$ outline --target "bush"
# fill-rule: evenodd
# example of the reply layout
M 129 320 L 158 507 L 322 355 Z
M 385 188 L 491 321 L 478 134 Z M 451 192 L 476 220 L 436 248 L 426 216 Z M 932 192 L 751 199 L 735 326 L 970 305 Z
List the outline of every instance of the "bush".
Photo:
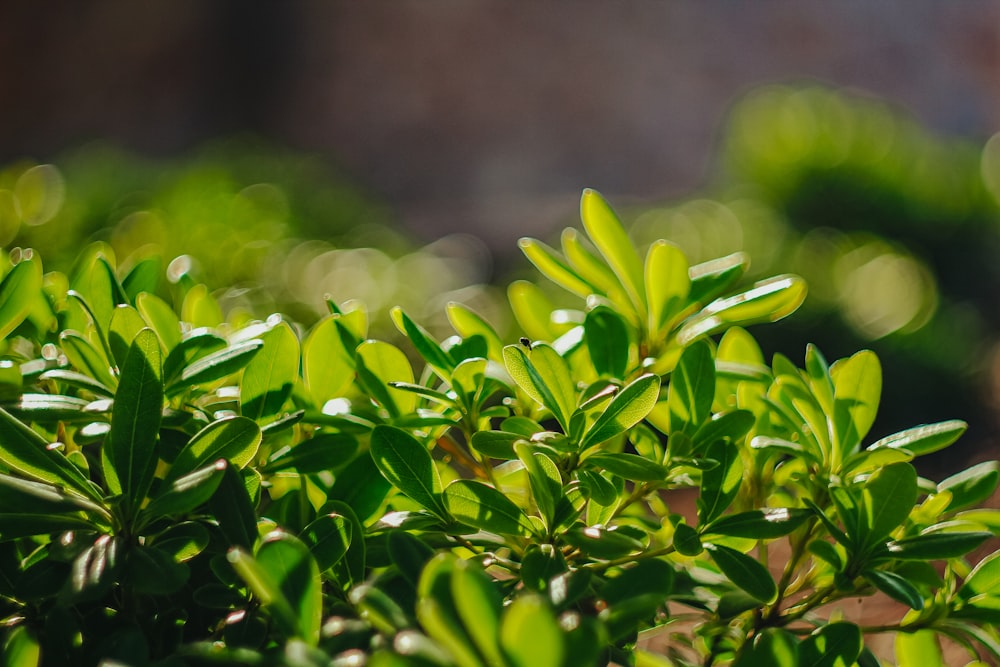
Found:
M 810 345 L 802 367 L 777 354 L 769 365 L 744 325 L 784 318 L 805 299 L 805 284 L 795 276 L 776 276 L 736 290 L 749 262 L 742 253 L 691 266 L 676 245 L 657 240 L 642 259 L 604 199 L 586 190 L 581 207 L 586 236 L 567 229 L 560 252 L 528 238 L 520 246 L 542 274 L 584 301 L 579 309 L 552 310 L 539 287 L 523 280 L 510 285 L 509 300 L 525 337 L 509 346 L 480 315 L 456 302 L 446 308 L 455 335 L 440 343 L 401 308 L 391 314 L 418 366 L 397 345 L 368 338 L 368 313 L 358 304 L 328 303 L 330 313 L 306 332 L 277 314 L 262 321 L 225 321 L 205 287 L 182 282 L 176 305 L 156 296 L 159 275 L 142 262 L 124 271 L 95 245 L 81 253 L 70 276 L 46 272 L 32 251 L 13 251 L 0 286 L 0 329 L 6 349 L 0 368 L 0 604 L 5 658 L 9 664 L 497 666 L 880 664 L 865 639 L 892 632 L 900 664 L 944 665 L 937 639 L 946 636 L 974 657 L 999 658 L 997 556 L 971 557 L 1000 527 L 1000 512 L 977 508 L 997 487 L 1000 467 L 988 462 L 937 483 L 918 476 L 911 460 L 951 445 L 966 428 L 959 420 L 922 425 L 873 441 L 868 436 L 882 392 L 879 361 L 868 350 L 830 364 Z M 901 603 L 875 627 L 846 621 L 837 602 L 877 594 Z

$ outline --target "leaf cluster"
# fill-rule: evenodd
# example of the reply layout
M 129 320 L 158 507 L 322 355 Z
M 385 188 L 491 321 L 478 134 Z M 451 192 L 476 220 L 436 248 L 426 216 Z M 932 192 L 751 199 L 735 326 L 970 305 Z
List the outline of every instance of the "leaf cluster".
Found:
M 454 335 L 440 342 L 401 308 L 390 315 L 409 348 L 369 338 L 367 312 L 359 303 L 329 303 L 329 314 L 307 331 L 278 315 L 260 321 L 229 317 L 204 286 L 180 281 L 171 301 L 158 296 L 158 262 L 119 268 L 99 244 L 82 251 L 71 274 L 47 273 L 31 251 L 13 252 L 0 282 L 0 609 L 5 660 L 12 664 L 249 665 L 496 666 L 881 664 L 864 642 L 871 633 L 897 633 L 896 660 L 943 664 L 936 639 L 944 636 L 968 648 L 970 659 L 999 659 L 997 554 L 978 559 L 978 548 L 1000 530 L 1000 513 L 978 507 L 998 486 L 1000 466 L 986 462 L 938 483 L 919 477 L 911 460 L 951 445 L 966 428 L 959 420 L 923 425 L 873 441 L 869 437 L 881 394 L 881 365 L 868 350 L 830 364 L 809 346 L 801 368 L 780 354 L 767 364 L 745 325 L 782 319 L 806 298 L 802 279 L 785 275 L 740 287 L 748 260 L 742 254 L 693 266 L 666 240 L 640 254 L 607 202 L 588 189 L 580 207 L 586 235 L 564 232 L 561 251 L 527 238 L 521 248 L 544 276 L 581 298 L 579 310 L 553 310 L 536 284 L 515 282 L 508 295 L 525 337 L 508 345 L 483 317 L 460 303 L 446 307 Z M 898 615 L 875 627 L 843 621 L 837 602 L 874 593 L 901 602 Z

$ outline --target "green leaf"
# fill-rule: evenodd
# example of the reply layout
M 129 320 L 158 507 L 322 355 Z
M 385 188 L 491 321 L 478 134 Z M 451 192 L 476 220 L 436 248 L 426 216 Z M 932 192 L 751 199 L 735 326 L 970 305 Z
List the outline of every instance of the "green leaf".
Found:
M 918 611 L 922 609 L 924 605 L 923 598 L 915 587 L 904 577 L 890 571 L 870 569 L 862 573 L 863 577 L 879 590 L 894 599 L 907 605 L 911 608 Z
M 73 292 L 78 293 L 93 318 L 93 324 L 101 331 L 107 331 L 114 308 L 119 304 L 128 303 L 128 299 L 115 274 L 114 270 L 105 253 L 106 246 L 95 242 L 78 259 L 70 283 Z
M 135 306 L 146 322 L 157 334 L 167 352 L 171 351 L 181 341 L 181 326 L 172 306 L 152 293 L 139 293 L 134 300 Z
M 329 400 L 343 396 L 354 382 L 354 369 L 353 350 L 348 350 L 344 345 L 337 326 L 340 315 L 332 314 L 319 321 L 309 333 L 302 345 L 302 364 L 305 385 L 315 405 L 321 407 Z
M 502 361 L 502 351 L 503 343 L 496 331 L 483 317 L 463 304 L 453 302 L 449 302 L 446 307 L 447 316 L 453 328 L 464 339 L 468 339 L 474 336 L 480 336 L 486 341 L 489 359 L 498 362 Z
M 711 348 L 707 341 L 697 341 L 685 349 L 671 375 L 668 390 L 667 403 L 670 415 L 670 432 L 682 432 L 690 435 L 696 432 L 709 418 L 714 397 L 716 380 L 714 362 Z
M 842 478 L 849 479 L 884 467 L 892 464 L 909 462 L 915 457 L 909 450 L 883 447 L 874 450 L 866 449 L 851 455 L 844 461 L 841 471 Z
M 738 252 L 723 257 L 715 259 L 690 267 L 689 272 L 691 283 L 688 300 L 692 303 L 704 305 L 725 291 L 739 280 L 749 268 L 750 259 L 746 253 Z
M 755 283 L 751 289 L 735 295 L 714 301 L 684 323 L 676 337 L 679 343 L 685 345 L 698 338 L 718 332 L 726 328 L 736 325 L 742 326 L 759 322 L 772 322 L 782 319 L 796 310 L 805 299 L 807 290 L 806 283 L 799 276 L 783 275 L 774 277 Z
M 353 459 L 360 445 L 354 436 L 344 433 L 316 433 L 312 437 L 300 441 L 292 446 L 277 450 L 261 469 L 269 474 L 284 471 L 294 471 L 301 475 L 314 474 L 343 466 Z
M 66 486 L 99 503 L 103 500 L 102 494 L 90 482 L 57 448 L 51 447 L 48 441 L 29 427 L 15 418 L 0 407 L 0 441 L 3 445 L 0 449 L 0 461 L 10 470 L 30 479 L 58 486 Z
M 417 591 L 417 618 L 426 633 L 445 648 L 459 667 L 482 667 L 482 660 L 475 649 L 473 642 L 460 619 L 452 594 L 452 580 L 457 558 L 449 553 L 441 552 L 428 562 L 421 575 Z
M 801 642 L 799 646 L 799 665 L 803 667 L 851 667 L 857 660 L 863 648 L 863 639 L 859 628 L 854 624 L 843 622 L 836 622 L 824 626 Z
M 391 388 L 387 384 L 394 381 L 412 383 L 414 379 L 412 368 L 404 353 L 393 345 L 380 341 L 370 340 L 358 345 L 356 359 L 358 377 L 367 393 L 394 417 L 410 414 L 415 410 L 417 397 L 409 392 Z
M 751 596 L 760 601 L 767 604 L 773 603 L 777 596 L 777 587 L 767 568 L 755 559 L 734 549 L 716 544 L 705 544 L 704 546 L 715 563 L 727 578 L 737 586 Z
M 111 370 L 109 360 L 78 332 L 66 330 L 60 333 L 60 346 L 73 367 L 79 371 L 94 378 L 98 383 L 112 391 L 117 387 L 118 382 Z
M 259 337 L 264 343 L 262 349 L 250 359 L 244 370 L 240 384 L 240 395 L 243 415 L 257 421 L 268 421 L 279 413 L 291 393 L 299 372 L 300 350 L 298 338 L 288 323 L 282 320 Z
M 958 597 L 966 601 L 974 597 L 982 595 L 1000 597 L 1000 550 L 991 554 L 978 563 L 973 570 L 966 578 L 958 593 Z
M 992 495 L 1000 481 L 1000 463 L 993 461 L 986 461 L 951 476 L 939 483 L 937 488 L 939 492 L 946 491 L 952 494 L 952 499 L 948 506 L 946 511 L 954 511 L 961 508 L 977 505 Z
M 522 238 L 517 241 L 519 247 L 527 259 L 545 276 L 554 283 L 580 297 L 585 298 L 599 291 L 567 264 L 565 260 L 559 253 L 549 246 L 533 238 Z
M 339 580 L 346 588 L 352 583 L 358 583 L 364 581 L 367 573 L 366 565 L 367 559 L 367 547 L 364 539 L 355 539 L 355 536 L 361 536 L 365 535 L 365 529 L 353 507 L 345 502 L 338 500 L 330 500 L 321 507 L 320 514 L 334 513 L 343 517 L 351 526 L 351 542 L 343 559 L 335 565 L 334 570 Z
M 129 549 L 126 569 L 122 583 L 137 593 L 149 595 L 162 596 L 174 594 L 181 590 L 190 577 L 190 570 L 188 566 L 174 560 L 170 554 L 155 547 L 139 546 Z
M 67 492 L 63 486 L 28 480 L 0 473 L 0 515 L 5 512 L 50 514 L 73 513 L 82 511 L 91 512 L 98 516 L 108 514 L 104 506 L 75 493 Z
M 535 284 L 522 280 L 511 282 L 507 291 L 508 299 L 517 322 L 527 337 L 534 340 L 551 341 L 564 331 L 552 323 L 550 316 L 555 308 L 542 291 Z
M 518 597 L 505 609 L 500 626 L 500 645 L 510 667 L 525 667 L 556 666 L 561 664 L 565 653 L 563 633 L 551 609 L 542 597 L 532 594 L 523 594 Z
M 547 343 L 537 343 L 528 354 L 520 346 L 512 345 L 504 347 L 503 354 L 506 367 L 512 378 L 530 397 L 551 411 L 565 432 L 569 426 L 569 419 L 576 407 L 576 390 L 566 361 Z
M 211 294 L 206 286 L 202 284 L 198 284 L 191 287 L 185 295 L 181 307 L 181 319 L 195 328 L 204 327 L 214 328 L 219 326 L 224 320 L 220 306 Z
M 220 459 L 213 464 L 189 473 L 161 486 L 147 507 L 143 508 L 141 514 L 143 521 L 148 522 L 160 517 L 182 515 L 192 512 L 210 499 L 218 488 L 228 465 L 224 459 Z
M 581 201 L 581 219 L 588 236 L 611 267 L 638 313 L 646 312 L 645 290 L 643 270 L 644 264 L 618 217 L 601 195 L 593 189 L 584 189 Z
M 499 644 L 500 616 L 503 600 L 491 578 L 475 562 L 459 560 L 455 564 L 450 578 L 451 592 L 456 611 L 466 630 L 488 666 L 503 667 L 504 663 Z
M 921 456 L 935 452 L 947 447 L 957 440 L 967 429 L 967 423 L 960 420 L 950 420 L 931 424 L 922 425 L 899 432 L 878 440 L 866 449 L 871 450 L 876 450 L 880 448 L 888 448 L 905 449 L 911 452 L 916 456 Z
M 142 329 L 132 343 L 123 366 L 112 412 L 111 430 L 102 450 L 103 467 L 106 480 L 113 492 L 122 494 L 127 513 L 138 508 L 151 484 L 158 457 L 158 435 L 164 399 L 164 393 L 161 378 L 161 352 L 158 339 L 151 329 Z
M 664 240 L 659 240 L 650 245 L 645 262 L 645 284 L 649 315 L 647 325 L 651 333 L 663 331 L 682 310 L 686 306 L 691 287 L 691 281 L 689 275 L 689 264 L 686 256 L 676 245 Z
M 599 375 L 606 377 L 623 378 L 627 371 L 629 356 L 629 336 L 628 325 L 620 315 L 606 306 L 598 306 L 587 313 L 584 323 L 584 341 L 595 369 Z
M 170 481 L 193 471 L 212 461 L 223 458 L 239 468 L 245 467 L 254 457 L 262 438 L 260 429 L 254 421 L 245 417 L 227 417 L 213 422 L 203 428 L 189 440 L 178 454 L 171 465 L 165 481 Z
M 704 528 L 702 534 L 713 534 L 758 539 L 771 539 L 787 535 L 796 529 L 813 514 L 811 510 L 799 508 L 763 508 L 720 517 Z
M 880 469 L 867 480 L 862 491 L 864 517 L 867 530 L 869 544 L 879 543 L 906 520 L 915 505 L 918 492 L 916 471 L 910 463 L 895 463 Z
M 216 352 L 211 353 L 184 367 L 179 378 L 171 382 L 167 387 L 166 392 L 169 397 L 181 393 L 191 387 L 218 381 L 242 370 L 261 349 L 264 344 L 261 340 L 253 339 L 234 344 Z
M 738 447 L 726 441 L 717 441 L 706 450 L 706 458 L 717 461 L 720 465 L 702 472 L 701 492 L 697 501 L 699 521 L 702 525 L 711 523 L 727 509 L 739 490 L 743 477 L 743 466 Z
M 594 422 L 581 441 L 581 448 L 585 449 L 591 446 L 600 444 L 626 431 L 646 417 L 653 408 L 659 398 L 660 380 L 656 374 L 644 374 L 618 392 Z
M 218 522 L 219 527 L 229 544 L 248 550 L 252 548 L 257 539 L 257 518 L 254 506 L 238 469 L 233 466 L 227 466 L 217 489 L 209 501 L 209 510 Z
M 728 439 L 733 442 L 737 442 L 747 434 L 754 425 L 756 418 L 750 410 L 738 409 L 713 415 L 711 419 L 702 423 L 701 427 L 694 433 L 691 440 L 692 452 L 698 454 L 707 446 L 719 440 Z
M 349 550 L 353 537 L 353 525 L 349 519 L 337 513 L 330 513 L 319 517 L 304 528 L 301 537 L 310 550 L 321 572 L 331 568 L 343 559 Z
M 24 320 L 30 313 L 33 301 L 42 291 L 42 268 L 40 263 L 33 260 L 29 254 L 10 269 L 0 282 L 0 340 L 7 338 Z
M 954 558 L 964 555 L 975 549 L 992 536 L 992 533 L 980 531 L 970 532 L 940 532 L 928 533 L 893 541 L 888 543 L 889 554 L 894 558 L 908 560 L 934 560 Z
M 378 425 L 372 432 L 370 445 L 372 458 L 382 475 L 394 486 L 406 495 L 430 511 L 443 518 L 447 517 L 447 512 L 441 500 L 442 484 L 437 470 L 427 448 L 406 431 L 392 426 Z
M 318 643 L 322 614 L 322 586 L 318 567 L 305 544 L 293 536 L 282 531 L 272 531 L 264 540 L 254 558 L 239 549 L 232 549 L 228 555 L 229 561 L 255 594 L 272 613 L 276 622 L 286 635 L 298 637 L 314 646 Z
M 209 530 L 201 523 L 189 521 L 174 524 L 153 538 L 152 544 L 159 550 L 170 555 L 178 563 L 188 561 L 204 551 L 210 540 Z
M 3 649 L 0 653 L 3 667 L 38 667 L 41 663 L 41 648 L 37 639 L 31 636 L 27 627 L 20 625 L 13 628 L 7 635 L 3 644 Z
M 131 343 L 142 329 L 147 328 L 147 324 L 137 310 L 126 304 L 120 304 L 113 310 L 108 329 L 108 342 L 116 365 L 120 368 L 124 365 Z
M 122 286 L 130 302 L 134 304 L 140 294 L 147 293 L 153 294 L 157 291 L 163 270 L 163 261 L 157 254 L 142 259 L 134 264 L 122 280 Z
M 798 640 L 790 633 L 780 628 L 766 628 L 754 636 L 752 642 L 745 645 L 737 660 L 733 663 L 733 667 L 800 667 L 798 656 Z
M 228 342 L 211 329 L 203 328 L 193 330 L 184 334 L 170 350 L 164 361 L 164 376 L 168 386 L 178 379 L 186 367 L 207 356 L 225 349 Z
M 911 665 L 923 667 L 945 667 L 940 646 L 938 642 L 936 632 L 932 630 L 919 630 L 915 632 L 899 632 L 895 634 L 894 645 L 895 660 L 898 665 Z
M 599 470 L 605 470 L 630 481 L 649 481 L 660 482 L 666 479 L 667 471 L 664 466 L 637 455 L 625 453 L 597 452 L 590 453 L 583 461 L 585 465 L 594 467 Z
M 834 432 L 841 451 L 845 455 L 855 450 L 867 434 L 875 419 L 881 395 L 882 381 L 881 367 L 878 358 L 873 352 L 865 350 L 857 353 L 848 359 L 836 362 L 831 369 L 831 376 L 835 386 L 834 405 Z
M 59 369 L 58 368 L 43 372 L 38 379 L 53 381 L 63 383 L 70 386 L 90 392 L 98 396 L 106 398 L 112 398 L 114 394 L 114 389 L 105 385 L 88 375 L 67 369 Z
M 444 503 L 449 514 L 462 523 L 502 535 L 517 535 L 528 536 L 534 532 L 534 527 L 523 511 L 519 508 L 501 492 L 486 484 L 470 480 L 456 480 L 444 489 Z
M 391 310 L 390 314 L 397 329 L 409 339 L 420 355 L 431 368 L 443 379 L 447 379 L 455 365 L 449 356 L 424 328 L 411 319 L 398 305 Z
M 90 401 L 79 398 L 54 394 L 43 394 L 23 393 L 16 402 L 3 405 L 15 416 L 28 422 L 51 423 L 58 421 L 89 421 L 93 419 L 93 415 L 83 411 L 90 405 Z
M 562 536 L 565 542 L 579 549 L 591 557 L 599 559 L 613 559 L 622 557 L 645 549 L 646 545 L 634 537 L 615 527 L 593 526 L 582 527 L 577 525 L 566 531 Z
M 529 484 L 534 500 L 547 527 L 551 528 L 555 513 L 556 501 L 562 494 L 562 482 L 559 470 L 555 463 L 542 452 L 536 452 L 524 441 L 514 443 L 513 449 L 527 471 Z
M 0 543 L 25 537 L 31 537 L 69 531 L 92 531 L 95 527 L 93 521 L 69 514 L 47 514 L 39 512 L 20 512 L 8 511 L 0 515 Z

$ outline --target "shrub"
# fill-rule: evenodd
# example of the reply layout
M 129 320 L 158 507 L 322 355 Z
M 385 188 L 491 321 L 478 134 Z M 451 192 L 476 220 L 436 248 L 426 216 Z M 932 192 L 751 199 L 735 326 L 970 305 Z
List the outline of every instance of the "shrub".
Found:
M 477 312 L 454 302 L 446 310 L 456 335 L 439 342 L 401 308 L 391 312 L 412 357 L 391 343 L 368 338 L 366 310 L 329 301 L 329 314 L 306 332 L 281 317 L 228 323 L 204 286 L 189 285 L 174 305 L 155 295 L 158 276 L 139 264 L 124 272 L 96 246 L 82 252 L 70 276 L 46 272 L 32 251 L 13 251 L 0 286 L 0 331 L 7 347 L 0 368 L 0 603 L 5 660 L 11 664 L 476 666 L 591 665 L 879 665 L 864 640 L 875 633 L 896 633 L 896 660 L 902 664 L 943 665 L 937 638 L 946 636 L 977 656 L 999 658 L 997 554 L 974 561 L 971 555 L 1000 528 L 1000 513 L 976 507 L 997 487 L 998 465 L 981 464 L 938 483 L 919 477 L 911 460 L 952 444 L 966 428 L 959 420 L 923 425 L 873 441 L 868 436 L 882 391 L 879 361 L 868 350 L 830 364 L 810 345 L 802 368 L 779 354 L 768 365 L 745 325 L 784 318 L 805 299 L 805 284 L 796 276 L 777 276 L 734 291 L 749 262 L 741 253 L 691 267 L 677 246 L 658 240 L 642 259 L 609 206 L 593 191 L 585 191 L 581 207 L 586 236 L 567 229 L 559 251 L 527 238 L 521 248 L 543 275 L 582 299 L 580 309 L 553 311 L 536 284 L 511 284 L 509 299 L 525 337 L 509 346 Z M 876 627 L 845 621 L 837 602 L 876 593 L 902 605 Z

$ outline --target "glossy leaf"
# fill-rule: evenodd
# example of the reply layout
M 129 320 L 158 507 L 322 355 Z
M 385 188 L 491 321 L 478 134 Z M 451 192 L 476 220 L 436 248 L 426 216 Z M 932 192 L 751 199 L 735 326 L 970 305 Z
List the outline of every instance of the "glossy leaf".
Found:
M 158 435 L 164 398 L 161 376 L 162 357 L 158 339 L 150 328 L 141 330 L 132 343 L 123 366 L 112 412 L 112 427 L 102 450 L 105 477 L 112 491 L 124 494 L 123 502 L 132 510 L 138 508 L 150 486 L 158 457 Z
M 579 297 L 584 298 L 596 292 L 596 288 L 580 276 L 565 260 L 557 251 L 542 242 L 532 238 L 523 238 L 518 241 L 519 247 L 526 257 L 543 275 L 556 284 Z
M 805 522 L 813 514 L 810 510 L 798 508 L 765 508 L 722 516 L 703 529 L 703 534 L 713 534 L 758 539 L 772 539 L 789 534 Z
M 83 336 L 77 332 L 65 329 L 60 335 L 60 345 L 72 365 L 80 372 L 90 376 L 109 391 L 113 392 L 118 382 L 111 369 L 110 363 L 103 353 L 99 351 Z
M 261 431 L 255 422 L 245 417 L 230 417 L 214 421 L 202 429 L 189 440 L 173 461 L 165 481 L 173 480 L 217 459 L 224 459 L 239 468 L 246 466 L 253 458 L 261 441 Z
M 338 329 L 338 321 L 342 317 L 334 314 L 324 318 L 314 326 L 302 344 L 302 366 L 305 385 L 315 405 L 322 406 L 329 400 L 343 396 L 354 381 L 354 371 L 353 350 L 348 350 L 344 345 Z
M 647 325 L 651 333 L 661 331 L 679 314 L 686 304 L 691 287 L 691 281 L 689 275 L 689 264 L 686 256 L 677 246 L 667 241 L 660 240 L 653 243 L 648 251 L 645 263 L 645 284 L 649 315 Z
M 125 362 L 131 343 L 142 329 L 147 328 L 147 324 L 138 311 L 129 305 L 123 304 L 115 307 L 112 313 L 107 333 L 109 346 L 116 365 L 121 368 Z
M 172 307 L 153 293 L 140 293 L 134 299 L 135 306 L 149 326 L 154 330 L 164 346 L 166 352 L 168 353 L 181 341 L 181 329 L 180 322 Z
M 48 441 L 0 407 L 0 441 L 3 445 L 0 449 L 0 461 L 10 470 L 30 479 L 58 486 L 67 486 L 82 495 L 98 502 L 103 500 L 102 495 L 79 470 L 58 449 L 50 447 Z
M 586 433 L 581 442 L 581 447 L 585 448 L 602 443 L 624 432 L 644 419 L 652 409 L 659 397 L 660 379 L 656 374 L 646 374 L 636 379 L 617 393 Z
M 210 465 L 163 484 L 147 506 L 142 511 L 143 519 L 147 521 L 164 516 L 184 515 L 193 511 L 208 501 L 216 493 L 228 465 L 225 460 L 221 459 Z
M 947 510 L 951 511 L 980 503 L 990 496 L 996 489 L 1000 480 L 1000 463 L 993 461 L 987 461 L 975 465 L 951 476 L 942 481 L 938 486 L 938 491 L 947 491 L 952 494 L 952 498 Z
M 916 502 L 917 496 L 917 476 L 914 467 L 907 463 L 896 463 L 885 467 L 873 474 L 865 484 L 862 492 L 866 532 L 872 544 L 883 540 L 908 517 Z
M 880 400 L 882 384 L 881 366 L 876 355 L 870 351 L 862 351 L 845 360 L 835 363 L 831 369 L 831 376 L 835 385 L 834 408 L 834 430 L 842 452 L 846 454 L 856 449 L 868 432 L 875 418 Z
M 617 276 L 633 304 L 637 312 L 646 312 L 646 307 L 643 268 L 644 264 L 618 217 L 603 197 L 596 190 L 585 189 L 581 199 L 581 219 L 587 234 Z
M 409 362 L 403 352 L 391 344 L 379 341 L 368 340 L 358 346 L 356 356 L 358 377 L 368 394 L 392 415 L 396 417 L 412 413 L 416 406 L 416 396 L 411 393 L 389 387 L 388 382 L 400 382 L 413 383 L 414 379 L 413 372 Z
M 712 302 L 693 317 L 686 321 L 677 334 L 677 340 L 683 345 L 702 336 L 709 335 L 734 325 L 745 325 L 760 322 L 773 322 L 788 316 L 798 308 L 805 299 L 807 290 L 805 282 L 797 276 L 783 275 L 757 282 L 747 291 Z
M 528 474 L 529 485 L 536 505 L 547 526 L 551 527 L 555 513 L 556 501 L 562 493 L 562 482 L 560 473 L 555 463 L 543 453 L 533 451 L 524 441 L 515 443 L 513 448 Z
M 921 456 L 935 452 L 947 447 L 957 440 L 965 431 L 968 425 L 963 420 L 951 420 L 932 424 L 922 425 L 893 434 L 877 441 L 868 447 L 869 451 L 881 448 L 894 448 L 905 449 L 911 452 L 916 456 Z
M 342 560 L 350 547 L 353 537 L 353 526 L 350 520 L 343 516 L 335 513 L 331 513 L 319 517 L 304 528 L 301 537 L 309 549 L 318 565 L 320 571 L 328 570 Z
M 598 451 L 588 455 L 584 461 L 586 465 L 593 466 L 600 470 L 605 470 L 630 481 L 649 481 L 660 482 L 666 479 L 667 471 L 664 466 L 634 454 L 602 452 Z
M 29 256 L 13 266 L 6 274 L 0 282 L 0 340 L 4 339 L 12 333 L 24 320 L 28 315 L 32 306 L 33 299 L 42 291 L 42 269 L 40 263 Z
M 209 509 L 217 521 L 222 532 L 228 543 L 249 551 L 257 540 L 257 519 L 255 509 L 239 471 L 233 466 L 226 466 L 216 491 L 209 501 Z
M 814 667 L 851 667 L 856 662 L 863 648 L 863 642 L 860 630 L 856 625 L 844 622 L 837 622 L 823 626 L 819 630 L 803 640 L 799 645 L 799 664 Z
M 692 344 L 683 352 L 677 365 L 671 374 L 667 397 L 667 403 L 670 414 L 670 432 L 682 432 L 692 435 L 709 417 L 714 398 L 716 381 L 713 355 L 709 344 L 703 340 Z
M 891 571 L 883 570 L 868 570 L 862 574 L 876 588 L 892 598 L 907 605 L 911 608 L 920 611 L 923 607 L 923 599 L 916 587 L 904 577 Z
M 481 315 L 464 305 L 456 302 L 449 302 L 446 307 L 447 316 L 453 328 L 462 338 L 466 339 L 476 336 L 480 336 L 486 341 L 489 358 L 494 361 L 501 362 L 503 343 L 496 331 Z
M 992 537 L 992 533 L 979 531 L 971 532 L 940 532 L 928 533 L 893 541 L 888 544 L 888 551 L 893 558 L 911 560 L 933 560 L 953 558 L 965 555 L 979 546 L 986 540 Z
M 280 412 L 285 402 L 290 395 L 299 372 L 300 350 L 299 342 L 295 333 L 287 322 L 281 320 L 259 338 L 265 343 L 261 350 L 252 357 L 244 369 L 240 385 L 240 396 L 243 415 L 257 421 L 268 421 Z
M 183 368 L 180 378 L 170 383 L 167 388 L 167 395 L 171 396 L 182 392 L 190 387 L 215 382 L 242 370 L 261 349 L 264 344 L 262 340 L 249 340 L 237 343 L 203 357 Z
M 516 345 L 508 345 L 502 350 L 507 370 L 516 383 L 533 399 L 550 410 L 555 418 L 564 429 L 568 429 L 570 417 L 576 406 L 576 391 L 567 363 L 549 344 L 538 343 L 528 352 Z
M 0 512 L 17 512 L 47 514 L 72 513 L 84 511 L 99 515 L 107 513 L 104 506 L 78 494 L 67 492 L 64 486 L 28 480 L 0 473 Z
M 777 595 L 777 587 L 768 570 L 757 560 L 732 548 L 715 544 L 706 544 L 705 547 L 712 559 L 726 577 L 741 589 L 756 599 L 766 604 L 773 602 Z
M 500 628 L 500 645 L 510 667 L 534 667 L 542 665 L 561 665 L 565 650 L 563 634 L 554 615 L 544 599 L 536 595 L 524 594 L 515 599 L 504 611 Z
M 697 502 L 699 519 L 702 524 L 710 524 L 727 509 L 738 491 L 743 478 L 743 464 L 740 458 L 738 447 L 725 441 L 717 441 L 706 450 L 706 458 L 719 462 L 719 465 L 702 472 L 701 492 Z
M 589 311 L 584 322 L 584 341 L 595 369 L 602 377 L 623 378 L 627 370 L 629 358 L 629 336 L 627 323 L 613 310 L 603 305 Z
M 445 506 L 449 514 L 462 523 L 502 535 L 516 535 L 527 536 L 533 533 L 533 526 L 523 511 L 503 494 L 492 487 L 482 483 L 470 480 L 456 480 L 445 488 L 443 498 Z
M 441 500 L 442 484 L 437 470 L 427 448 L 407 432 L 392 426 L 378 425 L 373 431 L 371 437 L 371 456 L 380 472 L 390 483 L 409 497 L 427 509 L 442 517 L 448 516 Z

